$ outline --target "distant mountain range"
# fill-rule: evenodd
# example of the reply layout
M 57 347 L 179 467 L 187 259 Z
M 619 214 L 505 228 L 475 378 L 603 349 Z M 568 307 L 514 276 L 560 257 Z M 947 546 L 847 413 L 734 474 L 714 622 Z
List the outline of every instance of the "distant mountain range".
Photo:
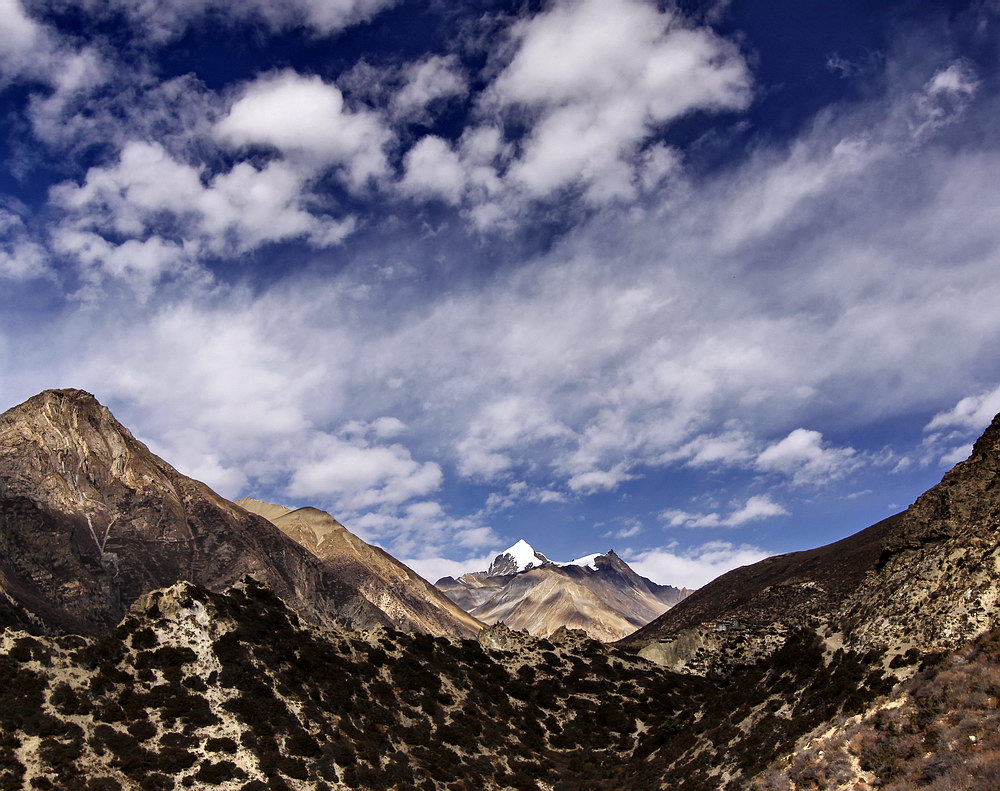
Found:
M 436 585 L 454 601 L 485 624 L 501 623 L 537 636 L 547 636 L 561 627 L 580 629 L 595 639 L 609 641 L 620 639 L 646 624 L 689 595 L 692 591 L 657 584 L 637 574 L 612 549 L 604 554 L 594 554 L 566 563 L 553 562 L 522 539 L 496 556 L 487 570 L 438 580 Z

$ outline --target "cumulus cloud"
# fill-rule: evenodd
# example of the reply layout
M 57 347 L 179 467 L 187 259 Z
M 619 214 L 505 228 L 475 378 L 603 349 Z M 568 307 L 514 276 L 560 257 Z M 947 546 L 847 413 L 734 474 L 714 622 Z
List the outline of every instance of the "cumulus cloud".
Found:
M 490 88 L 489 96 L 500 108 L 515 108 L 527 113 L 533 123 L 518 160 L 511 166 L 510 177 L 532 195 L 543 196 L 580 181 L 589 199 L 596 202 L 635 195 L 633 155 L 655 128 L 696 110 L 742 109 L 750 99 L 750 74 L 738 49 L 706 28 L 693 28 L 672 11 L 659 12 L 653 4 L 631 0 L 604 2 L 597 0 L 562 0 L 548 10 L 515 25 L 511 33 L 517 47 L 515 55 Z
M 277 148 L 286 158 L 317 167 L 340 167 L 348 182 L 356 188 L 362 187 L 370 180 L 388 172 L 385 150 L 393 135 L 376 113 L 362 107 L 351 109 L 345 105 L 344 97 L 336 85 L 324 82 L 321 78 L 301 75 L 289 69 L 259 77 L 243 87 L 227 114 L 216 123 L 215 132 L 219 140 L 234 146 L 262 145 Z
M 764 449 L 756 458 L 755 464 L 759 470 L 767 472 L 779 472 L 789 476 L 795 484 L 817 484 L 841 478 L 861 464 L 855 449 L 848 447 L 838 448 L 824 445 L 822 434 L 817 431 L 798 428 L 789 433 L 786 437 Z
M 430 119 L 428 108 L 436 102 L 464 97 L 468 92 L 467 78 L 457 58 L 453 55 L 431 55 L 409 64 L 402 70 L 402 86 L 393 96 L 390 104 L 392 113 L 398 118 L 411 121 L 426 121 Z
M 625 555 L 625 559 L 636 572 L 651 579 L 655 582 L 679 587 L 698 588 L 727 572 L 735 568 L 757 562 L 769 555 L 765 550 L 746 544 L 738 545 L 723 541 L 713 541 L 681 551 L 675 544 Z
M 446 576 L 458 577 L 465 573 L 486 570 L 489 566 L 496 554 L 495 552 L 479 556 L 468 557 L 463 560 L 456 560 L 440 556 L 430 557 L 417 557 L 407 558 L 401 561 L 429 582 L 433 583 Z
M 1000 411 L 1000 385 L 994 389 L 963 398 L 956 403 L 951 409 L 937 413 L 927 425 L 924 430 L 930 432 L 953 428 L 973 432 L 980 432 L 986 428 Z
M 457 147 L 431 135 L 422 139 L 407 154 L 402 188 L 408 195 L 438 197 L 455 204 L 468 203 L 470 218 L 481 227 L 501 226 L 512 221 L 529 202 L 560 196 L 567 189 L 577 190 L 593 206 L 630 199 L 655 188 L 680 165 L 678 152 L 654 138 L 668 123 L 696 111 L 740 110 L 748 106 L 752 79 L 738 48 L 705 27 L 695 27 L 674 11 L 661 11 L 645 0 L 560 0 L 544 11 L 514 23 L 508 32 L 511 56 L 479 100 L 480 125 L 469 127 Z M 496 117 L 512 119 L 511 127 L 526 131 L 506 139 L 500 132 Z
M 12 281 L 26 281 L 52 274 L 47 251 L 30 237 L 23 219 L 16 213 L 0 207 L 0 278 Z
M 288 490 L 294 498 L 315 498 L 335 502 L 342 509 L 354 511 L 380 505 L 399 505 L 414 498 L 426 496 L 439 489 L 443 478 L 440 466 L 433 462 L 419 462 L 413 459 L 409 451 L 401 444 L 375 445 L 360 441 L 346 441 L 332 435 L 319 435 L 304 449 L 294 468 Z
M 48 101 L 67 102 L 73 94 L 95 88 L 107 79 L 106 66 L 96 49 L 89 47 L 79 47 L 31 15 L 20 0 L 0 0 L 0 17 L 5 21 L 0 33 L 0 88 L 6 83 L 17 80 L 25 80 L 42 83 L 54 91 Z
M 707 528 L 722 527 L 738 527 L 751 522 L 789 514 L 787 510 L 768 495 L 755 495 L 748 498 L 743 505 L 735 504 L 732 511 L 725 515 L 716 512 L 702 513 L 694 513 L 676 509 L 670 509 L 662 512 L 659 516 L 668 526 L 675 527 Z
M 56 250 L 77 257 L 83 265 L 107 275 L 130 277 L 146 290 L 166 274 L 182 271 L 201 256 L 244 253 L 265 243 L 300 237 L 319 247 L 337 244 L 353 229 L 354 220 L 315 214 L 309 209 L 306 176 L 280 160 L 258 167 L 242 161 L 228 171 L 209 176 L 205 168 L 178 161 L 158 144 L 131 142 L 125 146 L 116 164 L 91 168 L 81 184 L 66 182 L 52 189 L 52 202 L 69 215 L 53 234 Z M 120 244 L 110 241 L 109 237 L 134 237 Z

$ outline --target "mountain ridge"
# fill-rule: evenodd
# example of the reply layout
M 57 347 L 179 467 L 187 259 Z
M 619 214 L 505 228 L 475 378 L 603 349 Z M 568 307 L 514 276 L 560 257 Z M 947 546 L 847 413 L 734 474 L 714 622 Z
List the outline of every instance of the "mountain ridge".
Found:
M 340 578 L 348 581 L 358 589 L 365 598 L 389 616 L 396 628 L 426 632 L 435 636 L 474 637 L 483 625 L 419 575 L 383 550 L 364 542 L 328 513 L 310 506 L 294 509 L 243 497 L 237 504 L 268 519 L 284 533 L 318 557 Z

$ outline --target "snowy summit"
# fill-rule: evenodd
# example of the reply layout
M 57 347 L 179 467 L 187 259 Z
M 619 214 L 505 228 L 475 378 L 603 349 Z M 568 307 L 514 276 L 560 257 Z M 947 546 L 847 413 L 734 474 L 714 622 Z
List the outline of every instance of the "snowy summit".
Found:
M 543 564 L 550 562 L 548 558 L 535 550 L 525 540 L 520 539 L 513 545 L 496 556 L 487 572 L 491 576 L 503 576 L 518 573 Z

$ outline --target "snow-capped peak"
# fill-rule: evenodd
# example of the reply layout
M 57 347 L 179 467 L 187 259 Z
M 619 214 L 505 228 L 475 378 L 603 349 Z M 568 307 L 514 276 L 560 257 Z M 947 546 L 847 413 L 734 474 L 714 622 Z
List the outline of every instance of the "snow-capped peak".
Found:
M 550 561 L 543 554 L 536 551 L 524 540 L 520 539 L 513 545 L 496 556 L 487 573 L 491 575 L 507 575 L 521 572 L 541 565 Z
M 569 566 L 574 565 L 587 567 L 596 571 L 597 567 L 595 562 L 597 558 L 606 553 L 595 553 L 579 558 L 575 559 L 566 563 L 559 563 L 560 566 Z

